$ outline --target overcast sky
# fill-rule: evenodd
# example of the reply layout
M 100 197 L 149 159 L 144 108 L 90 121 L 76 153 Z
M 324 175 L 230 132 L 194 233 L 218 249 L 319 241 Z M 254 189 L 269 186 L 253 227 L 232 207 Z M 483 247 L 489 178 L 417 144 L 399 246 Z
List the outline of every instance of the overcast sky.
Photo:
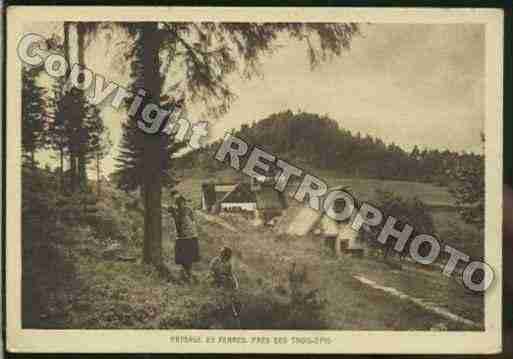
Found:
M 263 77 L 245 81 L 233 77 L 231 84 L 238 97 L 227 114 L 221 119 L 211 121 L 211 139 L 219 138 L 226 130 L 264 118 L 273 113 L 289 109 L 327 114 L 346 129 L 382 138 L 387 143 L 394 142 L 408 150 L 416 144 L 422 147 L 481 152 L 480 134 L 484 123 L 484 74 L 485 52 L 484 26 L 476 24 L 426 25 L 390 24 L 364 24 L 362 28 L 362 36 L 354 38 L 351 49 L 338 58 L 311 71 L 304 45 L 282 39 L 282 48 L 261 63 Z M 110 63 L 122 61 L 102 35 L 88 48 L 85 65 L 122 85 L 128 85 L 128 65 L 125 72 L 114 72 Z M 126 117 L 124 110 L 105 108 L 103 114 L 116 149 L 119 142 L 121 121 Z M 35 24 L 28 30 L 44 34 L 61 27 Z M 115 150 L 104 162 L 106 174 L 111 172 L 114 167 Z M 199 116 L 200 106 L 189 110 L 190 120 L 210 120 Z

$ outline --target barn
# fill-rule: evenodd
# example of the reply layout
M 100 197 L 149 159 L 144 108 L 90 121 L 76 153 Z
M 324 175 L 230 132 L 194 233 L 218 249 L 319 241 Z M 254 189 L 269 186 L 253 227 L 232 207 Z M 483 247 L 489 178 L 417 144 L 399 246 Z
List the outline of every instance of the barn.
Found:
M 219 207 L 221 211 L 230 211 L 234 210 L 255 211 L 257 207 L 255 192 L 251 191 L 250 183 L 238 183 L 232 191 L 228 192 L 218 203 Z
M 215 213 L 224 212 L 237 212 L 241 211 L 248 212 L 252 212 L 259 223 L 268 223 L 274 218 L 281 215 L 287 207 L 287 203 L 283 194 L 275 190 L 273 186 L 265 182 L 258 182 L 256 186 L 254 182 L 250 183 L 246 182 L 234 183 L 206 183 L 202 184 L 202 210 Z
M 252 211 L 256 211 L 256 200 L 255 193 L 252 191 L 249 183 L 205 183 L 202 186 L 202 209 L 208 212 L 231 211 L 237 210 Z
M 234 189 L 236 185 L 235 184 L 219 183 L 203 183 L 202 188 L 201 195 L 202 193 L 201 201 L 202 205 L 201 206 L 203 211 L 209 212 L 213 211 L 216 203 L 228 193 Z

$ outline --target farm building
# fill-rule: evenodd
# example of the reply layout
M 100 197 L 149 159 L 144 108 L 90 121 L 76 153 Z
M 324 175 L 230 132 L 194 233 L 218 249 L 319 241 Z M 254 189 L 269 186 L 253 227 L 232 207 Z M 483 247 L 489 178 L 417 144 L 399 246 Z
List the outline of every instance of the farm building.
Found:
M 224 197 L 228 193 L 235 189 L 236 185 L 235 183 L 202 183 L 202 196 L 201 200 L 202 204 L 202 210 L 210 212 L 214 211 L 216 203 Z
M 224 183 L 220 184 L 210 183 L 204 183 L 202 186 L 202 208 L 204 211 L 211 212 L 235 211 L 239 210 L 252 212 L 266 223 L 273 218 L 280 215 L 287 206 L 284 196 L 273 188 L 271 185 L 263 184 L 256 186 L 252 183 L 240 182 L 242 183 Z
M 257 203 L 256 199 L 255 192 L 251 191 L 249 183 L 239 183 L 233 190 L 228 193 L 218 202 L 219 208 L 221 211 L 232 210 L 236 210 L 238 209 L 248 211 L 255 211 L 257 207 Z
M 255 193 L 251 191 L 250 185 L 247 183 L 217 183 L 206 183 L 202 185 L 202 210 L 210 212 L 217 212 L 225 210 L 233 210 L 238 209 L 248 211 L 256 211 L 256 202 Z

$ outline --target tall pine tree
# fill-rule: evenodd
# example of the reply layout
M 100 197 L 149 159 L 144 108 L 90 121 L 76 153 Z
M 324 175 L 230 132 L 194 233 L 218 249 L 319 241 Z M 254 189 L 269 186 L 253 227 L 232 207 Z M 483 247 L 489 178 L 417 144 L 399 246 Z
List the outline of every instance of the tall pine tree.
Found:
M 46 128 L 46 103 L 45 99 L 46 91 L 43 87 L 37 85 L 37 79 L 40 73 L 41 69 L 24 67 L 22 69 L 22 147 L 23 153 L 33 166 L 35 163 L 35 153 L 40 149 L 44 147 L 47 141 Z

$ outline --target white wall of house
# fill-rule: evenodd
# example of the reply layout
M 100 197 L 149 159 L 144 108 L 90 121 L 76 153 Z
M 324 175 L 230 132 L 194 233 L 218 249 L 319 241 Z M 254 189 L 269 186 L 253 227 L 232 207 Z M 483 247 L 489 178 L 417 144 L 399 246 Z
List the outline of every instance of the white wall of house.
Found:
M 202 210 L 206 211 L 207 209 L 208 211 L 206 199 L 205 196 L 205 195 L 203 192 L 202 197 Z
M 231 203 L 231 202 L 229 203 L 221 203 L 221 210 L 226 209 L 239 208 L 248 211 L 255 211 L 256 209 L 256 203 L 254 202 L 233 203 Z

